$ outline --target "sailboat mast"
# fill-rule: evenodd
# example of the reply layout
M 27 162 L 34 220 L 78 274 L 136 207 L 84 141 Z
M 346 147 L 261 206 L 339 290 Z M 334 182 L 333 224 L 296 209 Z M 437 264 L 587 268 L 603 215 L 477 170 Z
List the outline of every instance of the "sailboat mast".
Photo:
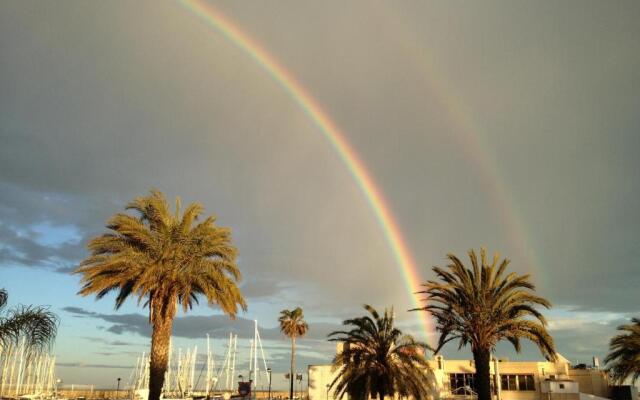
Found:
M 255 390 L 258 386 L 259 376 L 259 367 L 257 361 L 257 347 L 258 329 L 258 325 L 257 320 L 254 320 L 254 326 L 253 353 L 254 359 L 253 363 L 255 372 L 254 375 L 254 388 Z
M 237 333 L 233 338 L 233 351 L 232 355 L 231 376 L 231 388 L 229 389 L 233 390 L 234 385 L 235 371 L 236 362 L 237 346 Z

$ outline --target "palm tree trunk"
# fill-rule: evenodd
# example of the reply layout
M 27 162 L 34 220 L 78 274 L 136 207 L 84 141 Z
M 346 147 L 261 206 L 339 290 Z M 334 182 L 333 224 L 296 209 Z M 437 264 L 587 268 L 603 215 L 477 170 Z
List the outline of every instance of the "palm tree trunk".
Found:
M 164 313 L 161 312 L 163 307 L 152 304 L 149 307 L 153 307 L 152 314 L 152 321 L 153 327 L 151 348 L 149 374 L 149 395 L 148 400 L 159 400 L 164 383 L 165 375 L 167 369 L 169 348 L 172 329 L 173 318 L 175 313 L 175 304 L 167 306 Z
M 292 339 L 291 359 L 290 370 L 290 392 L 289 399 L 293 399 L 294 383 L 296 377 L 295 374 L 295 336 L 293 336 Z
M 490 371 L 490 351 L 487 349 L 481 349 L 477 350 L 473 350 L 476 371 L 474 379 L 478 396 L 478 400 L 491 400 Z

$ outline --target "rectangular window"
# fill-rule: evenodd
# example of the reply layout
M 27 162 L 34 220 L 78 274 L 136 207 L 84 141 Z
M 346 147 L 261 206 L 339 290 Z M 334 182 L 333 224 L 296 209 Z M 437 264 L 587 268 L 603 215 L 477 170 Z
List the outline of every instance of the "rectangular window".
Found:
M 517 380 L 516 375 L 501 375 L 501 390 L 506 391 L 513 391 L 517 390 Z
M 471 391 L 475 393 L 476 391 L 474 380 L 474 374 L 464 373 L 449 373 L 450 387 L 450 392 L 455 395 L 469 395 Z
M 471 373 L 449 373 L 449 386 L 448 388 L 451 394 L 456 395 L 470 395 L 477 394 L 477 388 L 475 382 L 475 374 Z M 492 373 L 490 376 L 490 389 L 493 394 L 496 394 L 496 389 L 494 383 L 495 376 Z
M 518 390 L 521 391 L 535 391 L 535 387 L 534 376 L 532 375 L 518 375 Z

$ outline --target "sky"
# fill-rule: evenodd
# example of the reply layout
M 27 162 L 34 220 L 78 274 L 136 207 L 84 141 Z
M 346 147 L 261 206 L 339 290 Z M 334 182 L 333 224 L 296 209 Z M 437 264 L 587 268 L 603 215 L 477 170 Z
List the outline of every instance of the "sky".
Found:
M 57 340 L 58 374 L 65 382 L 115 388 L 117 376 L 127 380 L 140 352 L 148 351 L 149 333 L 145 310 L 132 300 L 116 312 L 112 296 L 99 301 L 78 296 L 79 277 L 70 273 L 87 254 L 87 240 L 105 231 L 105 221 L 129 201 L 155 187 L 186 202 L 200 202 L 221 226 L 230 227 L 240 253 L 241 287 L 250 307 L 235 323 L 205 305 L 177 318 L 174 333 L 175 347 L 203 346 L 206 333 L 213 335 L 215 353 L 221 356 L 229 330 L 239 333 L 243 369 L 253 320 L 258 320 L 276 386 L 284 387 L 290 344 L 276 329 L 279 310 L 301 306 L 310 325 L 309 337 L 300 343 L 298 366 L 329 363 L 335 350 L 325 337 L 346 318 L 363 314 L 362 304 L 394 308 L 400 327 L 426 341 L 436 336 L 422 329 L 402 272 L 367 199 L 338 153 L 292 96 L 252 57 L 180 2 L 61 2 L 3 1 L 0 8 L 0 283 L 9 292 L 9 303 L 47 305 L 62 318 Z M 285 1 L 277 2 L 208 2 L 294 77 L 344 135 L 379 188 L 418 267 L 419 280 L 433 279 L 431 266 L 444 265 L 447 252 L 464 256 L 468 249 L 484 246 L 511 259 L 514 272 L 530 273 L 539 293 L 553 302 L 553 308 L 545 312 L 559 352 L 572 361 L 590 363 L 593 355 L 603 358 L 616 327 L 639 313 L 640 257 L 640 163 L 637 152 L 640 147 L 640 3 L 632 1 L 604 2 L 424 1 Z M 508 346 L 498 346 L 499 355 L 516 359 L 542 359 L 531 345 L 517 355 Z M 447 358 L 470 358 L 469 350 L 444 349 Z

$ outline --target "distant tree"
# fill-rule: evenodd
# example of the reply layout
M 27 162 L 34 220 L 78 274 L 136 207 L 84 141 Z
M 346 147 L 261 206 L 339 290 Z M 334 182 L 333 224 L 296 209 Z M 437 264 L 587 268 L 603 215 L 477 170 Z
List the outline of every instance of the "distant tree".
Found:
M 610 352 L 605 359 L 610 375 L 615 382 L 621 383 L 630 378 L 633 384 L 640 376 L 640 318 L 632 318 L 631 324 L 621 325 L 616 329 L 622 332 L 610 340 Z
M 430 370 L 424 351 L 431 348 L 426 344 L 417 341 L 394 326 L 393 310 L 386 309 L 382 317 L 372 306 L 364 305 L 369 315 L 343 321 L 343 325 L 352 328 L 347 331 L 334 331 L 329 336 L 331 341 L 343 342 L 343 350 L 336 355 L 333 362 L 337 375 L 330 385 L 339 398 L 343 398 L 345 394 L 355 400 L 365 400 L 376 396 L 380 399 L 396 394 L 402 396 L 411 396 L 416 399 L 427 398 L 430 387 L 427 375 Z
M 497 252 L 490 264 L 487 259 L 486 250 L 482 247 L 479 260 L 474 250 L 468 252 L 472 268 L 466 268 L 454 254 L 448 254 L 449 264 L 446 269 L 435 267 L 433 269 L 440 281 L 429 281 L 423 285 L 425 290 L 418 293 L 425 294 L 426 307 L 416 309 L 429 312 L 435 319 L 437 329 L 440 333 L 437 351 L 450 341 L 458 339 L 459 348 L 470 345 L 475 361 L 475 380 L 478 393 L 478 400 L 491 400 L 490 377 L 490 361 L 491 353 L 499 341 L 508 340 L 518 353 L 521 349 L 520 340 L 524 338 L 533 342 L 547 359 L 556 360 L 554 341 L 547 331 L 545 317 L 535 308 L 539 306 L 550 308 L 550 302 L 534 294 L 535 287 L 529 280 L 530 275 L 519 275 L 512 273 L 504 275 L 510 260 L 504 259 L 500 262 Z
M 149 400 L 159 400 L 163 386 L 173 322 L 179 304 L 186 312 L 199 302 L 199 297 L 204 297 L 210 306 L 218 306 L 226 314 L 235 319 L 239 307 L 246 310 L 246 304 L 237 286 L 241 276 L 236 263 L 237 251 L 231 242 L 231 229 L 216 226 L 214 216 L 194 224 L 204 209 L 199 203 L 190 204 L 181 214 L 180 199 L 176 200 L 175 213 L 171 209 L 162 192 L 152 190 L 148 196 L 138 197 L 127 205 L 125 209 L 135 211 L 137 216 L 118 212 L 107 223 L 109 231 L 91 240 L 88 245 L 91 255 L 81 263 L 76 272 L 82 275 L 82 287 L 79 293 L 84 296 L 95 294 L 98 299 L 116 290 L 115 308 L 120 308 L 127 298 L 133 295 L 149 309 L 149 322 L 152 326 L 149 389 Z
M 25 346 L 30 350 L 41 350 L 45 349 L 51 345 L 55 339 L 57 331 L 58 321 L 58 317 L 46 307 L 40 306 L 29 306 L 19 305 L 7 310 L 8 292 L 4 289 L 0 289 L 0 349 L 18 345 L 24 339 Z
M 281 332 L 291 339 L 291 352 L 290 375 L 290 394 L 289 398 L 293 400 L 293 393 L 296 374 L 295 358 L 296 344 L 296 337 L 303 337 L 307 332 L 309 328 L 307 323 L 305 322 L 302 308 L 298 307 L 292 310 L 285 309 L 280 312 L 279 323 Z

